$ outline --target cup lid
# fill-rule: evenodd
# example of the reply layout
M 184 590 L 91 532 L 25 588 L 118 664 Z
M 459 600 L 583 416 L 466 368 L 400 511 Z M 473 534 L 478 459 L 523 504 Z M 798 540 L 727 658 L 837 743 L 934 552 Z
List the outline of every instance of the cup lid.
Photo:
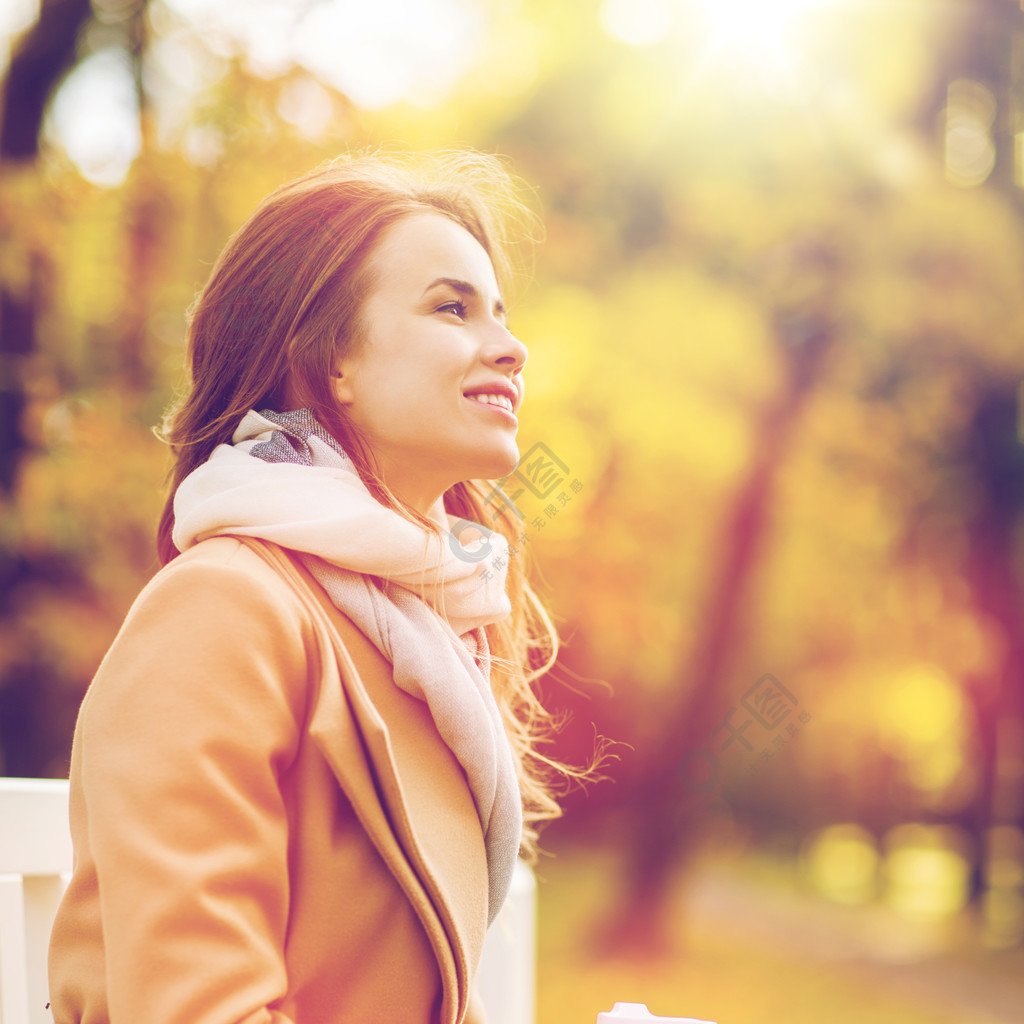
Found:
M 652 1024 L 652 1022 L 661 1022 L 661 1024 L 714 1024 L 716 1023 L 693 1018 L 654 1016 L 643 1003 L 633 1003 L 617 1002 L 611 1012 L 603 1012 L 598 1015 L 597 1024 Z

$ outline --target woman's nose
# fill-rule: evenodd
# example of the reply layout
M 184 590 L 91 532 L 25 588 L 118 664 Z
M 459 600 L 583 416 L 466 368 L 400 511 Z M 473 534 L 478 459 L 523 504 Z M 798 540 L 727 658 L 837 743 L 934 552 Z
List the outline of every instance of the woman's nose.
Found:
M 500 329 L 500 334 L 488 344 L 485 354 L 486 361 L 514 375 L 522 370 L 528 358 L 528 351 L 525 345 L 506 328 L 502 325 Z

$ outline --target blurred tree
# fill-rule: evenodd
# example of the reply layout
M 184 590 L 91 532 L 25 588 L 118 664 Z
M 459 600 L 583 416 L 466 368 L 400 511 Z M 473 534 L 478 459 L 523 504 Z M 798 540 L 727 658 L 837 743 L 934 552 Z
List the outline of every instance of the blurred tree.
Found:
M 24 174 L 38 156 L 45 107 L 57 85 L 75 62 L 77 37 L 91 16 L 91 0 L 42 0 L 37 22 L 17 43 L 4 81 L 0 114 L 0 186 L 14 174 Z M 49 275 L 46 251 L 34 245 L 21 251 L 22 271 L 14 282 L 6 276 L 0 287 L 0 428 L 0 487 L 9 491 L 14 483 L 18 462 L 26 444 L 20 421 L 25 406 L 24 365 L 35 349 L 36 322 Z
M 963 455 L 970 468 L 974 501 L 968 520 L 969 553 L 965 570 L 979 616 L 995 627 L 1001 643 L 988 672 L 972 674 L 967 688 L 979 732 L 979 792 L 965 816 L 969 827 L 983 845 L 972 876 L 976 890 L 984 886 L 984 844 L 992 826 L 1008 824 L 1024 827 L 1024 780 L 1020 772 L 1020 733 L 1024 723 L 1024 566 L 1019 555 L 1024 519 L 1024 392 L 1015 378 L 988 373 L 981 375 L 975 411 L 963 434 Z M 958 179 L 957 130 L 972 129 L 975 136 L 991 134 L 991 156 L 977 176 L 990 182 L 1019 213 L 1024 212 L 1024 7 L 997 0 L 977 0 L 962 21 L 962 31 L 938 67 L 935 92 L 926 113 L 944 128 L 946 171 Z
M 965 436 L 965 450 L 974 478 L 975 505 L 969 520 L 968 576 L 977 610 L 996 628 L 1001 641 L 991 671 L 974 677 L 968 690 L 981 735 L 978 798 L 970 807 L 969 825 L 984 844 L 993 825 L 1013 825 L 1024 828 L 1024 779 L 1021 772 L 1021 728 L 1024 723 L 1024 567 L 1020 555 L 1020 538 L 1024 525 L 1024 445 L 1019 434 L 1020 389 L 1005 381 L 988 383 L 980 392 L 978 404 Z M 980 858 L 975 875 L 976 889 L 984 885 Z
M 617 950 L 645 956 L 669 948 L 672 914 L 666 912 L 665 892 L 699 846 L 709 802 L 706 787 L 689 778 L 688 752 L 709 751 L 714 759 L 729 741 L 729 729 L 719 736 L 732 698 L 730 681 L 737 671 L 736 654 L 741 650 L 751 608 L 750 589 L 769 541 L 777 477 L 791 455 L 795 431 L 837 337 L 833 300 L 847 271 L 834 239 L 824 236 L 793 240 L 764 260 L 764 302 L 771 309 L 784 385 L 753 432 L 755 440 L 746 477 L 740 482 L 714 550 L 718 553 L 696 641 L 680 652 L 681 678 L 687 682 L 661 710 L 668 726 L 643 758 L 643 782 L 634 795 L 637 828 L 633 832 L 619 905 L 605 925 L 606 941 Z
M 28 191 L 23 186 L 38 156 L 45 108 L 54 90 L 74 62 L 79 34 L 92 15 L 90 0 L 43 0 L 36 24 L 17 42 L 3 84 L 0 117 L 0 196 L 9 209 L 0 215 L 13 227 L 14 207 Z M 27 367 L 37 348 L 37 325 L 51 291 L 52 265 L 49 252 L 29 234 L 11 232 L 5 245 L 4 264 L 9 270 L 0 282 L 0 490 L 10 492 L 16 484 L 19 465 L 28 444 L 22 423 L 26 407 Z M 0 769 L 9 774 L 37 774 L 40 765 L 33 752 L 45 744 L 46 717 L 44 692 L 28 677 L 5 679 L 0 687 Z M 9 620 L 19 588 L 41 571 L 8 544 L 0 544 L 0 618 Z
M 5 529 L 0 537 L 0 618 L 7 643 L 0 665 L 0 769 L 8 774 L 32 776 L 63 772 L 67 740 L 76 704 L 64 698 L 60 657 L 50 639 L 55 635 L 76 636 L 67 615 L 97 602 L 86 564 L 96 554 L 54 539 L 44 545 L 32 544 L 25 522 L 41 516 L 25 499 L 33 484 L 23 476 L 26 455 L 41 442 L 40 419 L 58 409 L 51 392 L 53 379 L 69 390 L 83 383 L 72 337 L 44 345 L 41 337 L 54 334 L 66 301 L 60 284 L 69 277 L 61 244 L 69 235 L 67 199 L 39 171 L 45 114 L 56 89 L 89 48 L 82 43 L 86 30 L 99 24 L 101 44 L 122 47 L 131 62 L 142 112 L 141 66 L 146 0 L 111 5 L 87 0 L 42 0 L 36 22 L 17 40 L 3 85 L 3 109 L 0 115 L 0 192 L 9 229 L 2 251 L 4 271 L 0 292 L 0 486 L 6 492 Z M 140 338 L 149 315 L 154 244 L 149 208 L 138 201 L 129 226 L 128 293 L 137 297 L 124 320 L 122 398 L 149 391 L 153 372 L 142 363 Z M 54 617 L 51 626 L 41 628 L 36 616 L 41 604 Z

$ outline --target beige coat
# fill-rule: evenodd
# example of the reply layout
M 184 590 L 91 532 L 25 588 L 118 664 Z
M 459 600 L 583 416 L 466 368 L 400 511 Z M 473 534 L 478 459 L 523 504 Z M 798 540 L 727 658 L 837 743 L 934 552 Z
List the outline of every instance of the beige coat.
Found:
M 218 538 L 199 543 L 157 574 L 135 603 L 83 702 L 75 735 L 71 768 L 71 824 L 75 847 L 75 872 L 55 924 L 50 951 L 51 997 L 56 1024 L 447 1024 L 483 1019 L 470 994 L 486 928 L 487 872 L 481 828 L 461 768 L 437 733 L 426 706 L 393 685 L 390 665 L 289 555 L 260 542 Z

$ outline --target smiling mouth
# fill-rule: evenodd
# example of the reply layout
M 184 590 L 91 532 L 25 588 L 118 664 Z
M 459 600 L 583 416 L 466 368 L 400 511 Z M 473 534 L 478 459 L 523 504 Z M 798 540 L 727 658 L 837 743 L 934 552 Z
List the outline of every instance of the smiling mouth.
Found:
M 489 394 L 481 393 L 477 394 L 464 395 L 467 399 L 481 404 L 495 406 L 502 409 L 508 413 L 514 416 L 514 409 L 512 401 L 506 395 L 498 394 Z

